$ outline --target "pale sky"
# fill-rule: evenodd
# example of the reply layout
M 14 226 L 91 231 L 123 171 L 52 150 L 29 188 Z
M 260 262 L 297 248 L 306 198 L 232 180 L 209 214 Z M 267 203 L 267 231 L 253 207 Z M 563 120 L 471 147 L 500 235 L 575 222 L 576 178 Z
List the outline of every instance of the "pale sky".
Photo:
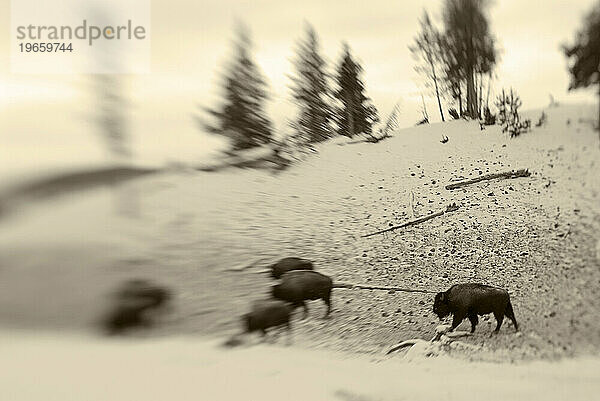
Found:
M 170 146 L 176 154 L 185 142 L 189 158 L 195 156 L 194 146 L 210 146 L 211 142 L 199 134 L 191 118 L 199 104 L 213 106 L 218 98 L 221 67 L 229 58 L 235 20 L 242 19 L 250 28 L 255 47 L 255 59 L 269 82 L 272 99 L 269 105 L 269 112 L 278 129 L 284 129 L 287 119 L 295 117 L 289 89 L 295 43 L 303 34 L 304 21 L 310 21 L 321 39 L 322 51 L 332 71 L 339 58 L 342 41 L 347 41 L 356 56 L 362 62 L 367 93 L 385 118 L 397 100 L 402 100 L 401 125 L 409 126 L 418 120 L 420 99 L 419 78 L 413 70 L 414 62 L 408 49 L 418 28 L 418 19 L 426 7 L 437 24 L 441 24 L 442 0 L 389 1 L 311 0 L 298 1 L 278 0 L 235 1 L 231 0 L 153 0 L 152 5 L 152 74 L 129 77 L 128 96 L 132 102 L 134 134 L 147 150 L 157 154 Z M 557 100 L 570 102 L 595 101 L 591 89 L 567 96 L 568 78 L 565 59 L 560 51 L 560 44 L 571 40 L 583 17 L 596 0 L 503 0 L 494 2 L 490 10 L 491 28 L 502 51 L 494 89 L 512 86 L 520 93 L 525 109 L 545 107 L 551 92 Z M 46 148 L 60 147 L 64 150 L 53 158 L 73 153 L 81 144 L 76 138 L 90 140 L 89 126 L 84 123 L 90 109 L 88 85 L 89 77 L 66 75 L 11 75 L 8 63 L 9 0 L 0 0 L 0 26 L 7 27 L 0 37 L 0 120 L 0 140 L 16 144 L 24 152 L 37 140 L 38 130 L 43 129 L 48 136 Z M 428 98 L 427 105 L 431 120 L 440 119 L 434 99 Z

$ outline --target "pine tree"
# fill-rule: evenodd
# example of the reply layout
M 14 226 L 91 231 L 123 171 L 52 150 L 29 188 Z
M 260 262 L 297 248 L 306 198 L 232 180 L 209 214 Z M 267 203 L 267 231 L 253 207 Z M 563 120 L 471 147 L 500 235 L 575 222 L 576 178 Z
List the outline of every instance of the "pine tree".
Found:
M 440 53 L 441 64 L 441 85 L 442 91 L 451 97 L 455 101 L 458 103 L 458 110 L 457 114 L 459 117 L 463 115 L 463 99 L 464 95 L 463 84 L 464 78 L 462 69 L 456 57 L 456 46 L 453 41 L 453 38 L 447 37 L 440 34 L 437 40 Z
M 597 4 L 589 13 L 585 19 L 584 27 L 577 34 L 576 42 L 572 45 L 563 47 L 565 55 L 570 61 L 569 71 L 571 75 L 571 80 L 569 90 L 587 87 L 594 84 L 598 85 L 599 106 L 598 111 L 598 123 L 600 131 L 600 4 Z
M 312 26 L 306 25 L 306 39 L 299 43 L 295 62 L 296 76 L 292 78 L 294 84 L 292 88 L 293 97 L 299 108 L 299 114 L 296 121 L 292 124 L 298 141 L 309 143 L 316 143 L 324 141 L 333 136 L 331 121 L 333 116 L 329 102 L 330 98 L 330 92 L 327 82 L 327 76 L 325 72 L 325 62 L 319 53 L 319 45 L 316 33 Z
M 489 31 L 488 19 L 485 12 L 490 0 L 446 0 L 444 10 L 445 34 L 449 45 L 447 50 L 452 52 L 453 58 L 452 62 L 461 69 L 460 74 L 465 81 L 467 100 L 466 114 L 473 118 L 478 117 L 478 95 L 475 80 L 477 74 L 488 73 L 496 63 L 496 55 L 495 42 Z
M 240 24 L 236 30 L 236 38 L 234 44 L 235 56 L 226 70 L 223 83 L 224 95 L 224 101 L 219 110 L 207 109 L 205 110 L 216 119 L 216 125 L 210 125 L 202 122 L 203 127 L 210 132 L 222 135 L 230 139 L 234 151 L 247 149 L 269 143 L 272 137 L 272 124 L 264 110 L 267 97 L 267 86 L 258 68 L 252 59 L 250 52 L 251 48 L 251 42 L 247 28 Z
M 334 94 L 341 104 L 337 117 L 338 133 L 345 136 L 352 137 L 359 134 L 371 135 L 373 124 L 379 120 L 375 106 L 370 103 L 370 99 L 365 94 L 365 89 L 360 77 L 362 68 L 356 60 L 352 57 L 348 44 L 344 43 L 343 54 L 342 59 L 337 70 L 337 81 L 338 89 Z
M 436 96 L 438 103 L 441 120 L 445 122 L 440 96 L 440 92 L 438 82 L 438 75 L 439 71 L 435 71 L 440 59 L 440 52 L 437 39 L 439 35 L 433 26 L 427 11 L 424 11 L 422 19 L 420 20 L 421 30 L 414 39 L 414 44 L 408 48 L 417 59 L 421 61 L 421 64 L 414 68 L 426 79 L 427 83 L 432 82 L 434 87 Z

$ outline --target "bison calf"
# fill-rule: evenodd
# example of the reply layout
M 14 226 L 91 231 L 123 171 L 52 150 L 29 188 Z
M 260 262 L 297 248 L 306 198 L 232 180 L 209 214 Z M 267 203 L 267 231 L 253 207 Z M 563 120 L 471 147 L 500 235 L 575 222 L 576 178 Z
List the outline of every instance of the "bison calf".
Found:
M 299 271 L 292 271 L 283 275 L 281 283 L 272 287 L 272 293 L 273 297 L 291 303 L 293 307 L 303 306 L 304 310 L 304 319 L 308 314 L 308 308 L 305 301 L 312 300 L 322 299 L 327 306 L 326 317 L 331 313 L 331 293 L 333 285 L 332 279 L 325 275 L 314 271 L 302 270 Z
M 296 257 L 289 257 L 282 259 L 270 266 L 271 272 L 271 277 L 278 279 L 284 274 L 290 271 L 301 270 L 313 270 L 313 265 L 311 261 L 304 259 Z
M 242 320 L 244 327 L 244 333 L 251 333 L 259 330 L 265 337 L 268 328 L 274 327 L 285 326 L 291 333 L 290 315 L 293 308 L 285 302 L 277 300 L 263 300 L 254 303 L 251 311 L 243 316 Z
M 461 284 L 453 285 L 448 291 L 438 293 L 435 297 L 433 311 L 441 320 L 447 316 L 453 313 L 453 319 L 451 331 L 455 329 L 466 317 L 471 321 L 471 333 L 473 333 L 478 322 L 478 315 L 482 315 L 493 313 L 497 323 L 495 332 L 499 331 L 505 316 L 509 318 L 513 323 L 516 330 L 518 331 L 518 326 L 508 292 L 506 290 L 481 284 L 472 284 Z

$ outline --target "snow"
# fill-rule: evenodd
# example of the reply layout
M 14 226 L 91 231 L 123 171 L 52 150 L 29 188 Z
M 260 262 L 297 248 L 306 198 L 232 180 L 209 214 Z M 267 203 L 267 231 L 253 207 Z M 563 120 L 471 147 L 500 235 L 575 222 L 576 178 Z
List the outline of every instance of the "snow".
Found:
M 115 187 L 100 186 L 47 199 L 26 199 L 0 219 L 0 354 L 0 386 L 7 399 L 32 400 L 207 399 L 413 400 L 466 399 L 590 399 L 599 391 L 599 359 L 580 355 L 598 353 L 597 290 L 594 286 L 600 209 L 597 167 L 600 157 L 597 134 L 589 127 L 597 106 L 563 106 L 546 110 L 549 124 L 511 140 L 495 126 L 480 132 L 477 122 L 456 121 L 404 129 L 381 143 L 344 144 L 340 139 L 319 147 L 318 153 L 280 173 L 250 170 L 226 170 L 215 173 L 180 171 L 139 178 Z M 401 295 L 351 291 L 335 293 L 333 319 L 319 320 L 320 306 L 311 306 L 310 318 L 295 324 L 293 347 L 259 345 L 228 350 L 215 346 L 227 334 L 238 329 L 238 317 L 252 300 L 262 296 L 271 281 L 251 273 L 223 273 L 232 266 L 244 266 L 261 257 L 272 259 L 281 256 L 310 256 L 318 269 L 340 281 L 443 288 L 458 280 L 490 280 L 509 288 L 524 335 L 517 338 L 508 324 L 496 338 L 488 339 L 490 329 L 483 320 L 471 341 L 498 351 L 504 363 L 496 364 L 441 358 L 407 363 L 400 356 L 382 357 L 382 350 L 404 338 L 431 337 L 430 300 L 417 294 Z M 122 341 L 108 341 L 87 335 L 105 308 L 107 293 L 124 278 L 149 277 L 172 288 L 177 295 L 174 315 L 155 330 L 169 338 Z M 444 217 L 402 234 L 363 239 L 359 236 L 408 219 L 412 192 L 418 217 L 456 202 L 462 208 L 450 217 Z M 484 184 L 466 191 L 445 191 L 446 183 L 480 174 L 529 167 L 532 178 Z M 551 362 L 546 358 L 563 349 L 580 357 Z M 492 255 L 491 241 L 501 240 L 507 253 Z M 546 360 L 514 364 L 506 362 L 523 355 Z M 446 257 L 455 239 L 462 255 Z M 534 124 L 542 111 L 527 112 Z M 556 234 L 570 229 L 569 237 L 557 238 Z M 541 316 L 556 310 L 556 320 Z M 8 331 L 16 326 L 30 331 Z M 215 341 L 196 334 L 219 337 Z M 450 140 L 441 145 L 442 133 Z
M 6 399 L 27 401 L 102 400 L 203 400 L 220 401 L 245 399 L 252 400 L 308 400 L 315 401 L 338 400 L 384 401 L 401 400 L 533 400 L 592 400 L 600 390 L 600 360 L 588 358 L 555 362 L 537 362 L 509 365 L 486 363 L 471 363 L 444 358 L 424 359 L 408 363 L 398 357 L 362 356 L 346 357 L 323 351 L 307 351 L 268 345 L 258 345 L 230 350 L 219 347 L 217 341 L 195 338 L 173 338 L 136 342 L 99 340 L 94 338 L 71 336 L 58 337 L 46 334 L 26 335 L 16 332 L 1 332 L 0 337 L 0 350 L 3 356 L 0 362 L 0 386 Z

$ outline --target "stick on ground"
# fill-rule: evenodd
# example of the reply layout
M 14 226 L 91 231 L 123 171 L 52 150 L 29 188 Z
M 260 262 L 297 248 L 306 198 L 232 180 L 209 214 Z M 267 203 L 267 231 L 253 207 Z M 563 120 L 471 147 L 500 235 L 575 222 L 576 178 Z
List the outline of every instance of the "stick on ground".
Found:
M 448 207 L 444 210 L 427 215 L 404 223 L 397 226 L 392 227 L 372 233 L 361 236 L 364 237 L 368 237 L 406 227 L 415 225 L 421 223 L 450 212 L 456 211 L 459 207 L 454 203 L 447 206 Z
M 532 174 L 526 169 L 521 169 L 515 171 L 513 170 L 508 172 L 494 173 L 480 176 L 476 178 L 466 180 L 450 184 L 445 186 L 445 190 L 451 190 L 463 187 L 472 184 L 487 180 L 490 180 L 500 178 L 507 178 L 505 179 L 523 177 L 528 177 Z
M 408 292 L 431 293 L 436 293 L 436 291 L 418 289 L 402 288 L 398 287 L 378 286 L 361 284 L 345 283 L 334 283 L 333 288 L 359 289 L 378 290 L 393 291 Z

